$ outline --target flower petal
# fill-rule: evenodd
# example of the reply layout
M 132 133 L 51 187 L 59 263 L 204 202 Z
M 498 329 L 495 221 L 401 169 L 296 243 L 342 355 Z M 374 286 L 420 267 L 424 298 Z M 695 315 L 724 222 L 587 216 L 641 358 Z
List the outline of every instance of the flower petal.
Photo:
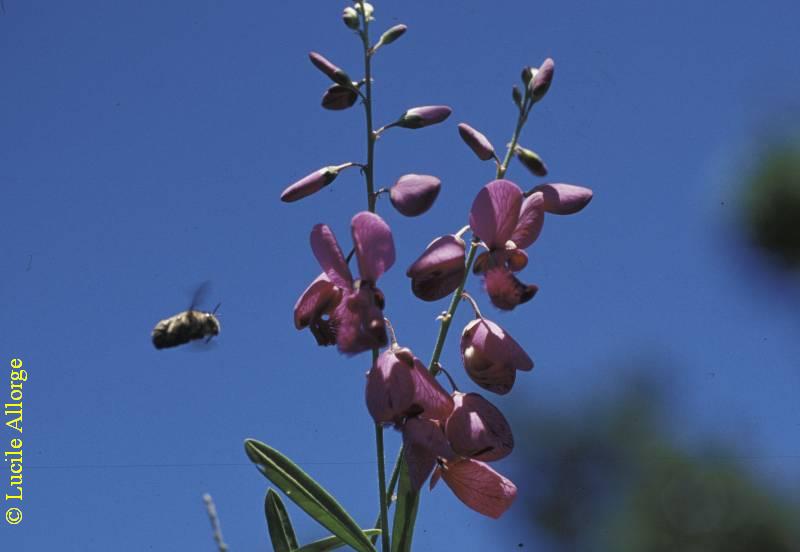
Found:
M 544 201 L 543 206 L 546 211 L 554 214 L 565 215 L 577 213 L 585 207 L 591 201 L 593 194 L 591 189 L 579 186 L 568 184 L 543 184 L 534 188 L 533 192 L 542 192 Z
M 321 104 L 323 108 L 330 110 L 344 110 L 354 105 L 358 97 L 357 92 L 353 89 L 338 84 L 334 84 L 327 89 L 322 98 Z
M 294 307 L 294 321 L 295 325 L 298 330 L 302 329 L 308 326 L 312 319 L 325 312 L 334 310 L 329 307 L 334 300 L 341 297 L 337 290 L 325 273 L 321 273 L 306 289 L 296 303 Z
M 337 307 L 332 316 L 333 321 L 336 325 L 336 340 L 338 349 L 341 353 L 352 355 L 376 348 L 384 347 L 387 343 L 387 337 L 385 323 L 382 310 L 383 304 L 383 295 L 379 290 L 362 282 L 360 290 L 346 292 L 342 300 Z
M 510 335 L 494 322 L 484 318 L 473 320 L 463 329 L 460 348 L 463 362 L 467 373 L 474 382 L 483 388 L 498 394 L 506 394 L 511 390 L 516 376 L 516 370 L 530 371 L 533 367 L 533 362 L 527 354 Z
M 414 379 L 412 375 L 413 363 L 410 365 L 397 356 L 392 349 L 387 349 L 380 356 L 367 374 L 366 397 L 367 408 L 376 424 L 394 424 L 399 425 L 407 415 L 414 400 Z
M 512 482 L 495 471 L 485 463 L 470 459 L 447 463 L 442 475 L 446 483 L 460 500 L 470 508 L 484 515 L 497 519 L 510 507 L 517 495 L 517 488 Z
M 323 270 L 334 284 L 344 289 L 352 289 L 353 279 L 335 236 L 329 227 L 323 224 L 316 224 L 312 230 L 310 240 L 312 250 Z
M 415 358 L 412 373 L 414 379 L 415 389 L 415 393 L 414 402 L 419 411 L 413 413 L 425 418 L 439 420 L 443 422 L 448 418 L 452 411 L 454 403 L 452 397 L 446 392 L 435 378 L 430 373 L 419 359 Z
M 478 194 L 473 202 L 470 214 L 470 225 L 474 233 L 492 249 L 502 249 L 510 238 L 517 225 L 523 198 L 522 193 L 518 186 L 509 180 L 495 180 L 486 185 Z
M 412 277 L 412 291 L 418 297 L 426 301 L 434 301 L 442 298 L 454 291 L 463 280 L 465 272 L 465 244 L 463 240 L 452 235 L 436 238 L 407 270 L 407 276 Z
M 403 427 L 404 456 L 408 466 L 410 479 L 415 490 L 419 491 L 435 466 L 438 458 L 455 458 L 446 440 L 442 426 L 439 422 L 422 418 L 408 418 Z
M 540 234 L 544 221 L 544 195 L 540 192 L 535 192 L 525 199 L 522 204 L 520 215 L 517 225 L 512 235 L 511 240 L 521 249 L 525 249 L 534 243 Z
M 505 457 L 510 454 L 514 446 L 514 439 L 509 425 L 502 413 L 487 400 L 478 394 L 454 392 L 453 396 L 454 408 L 446 423 L 446 435 L 454 452 L 460 455 L 484 461 L 494 461 Z
M 504 266 L 489 269 L 486 273 L 484 281 L 486 290 L 493 305 L 502 310 L 512 310 L 520 304 L 526 303 L 533 298 L 538 291 L 538 287 L 533 284 L 524 284 L 511 273 L 508 268 Z
M 382 218 L 373 213 L 365 211 L 355 215 L 351 222 L 352 235 L 359 267 L 360 279 L 374 283 L 395 263 L 395 249 L 391 230 Z

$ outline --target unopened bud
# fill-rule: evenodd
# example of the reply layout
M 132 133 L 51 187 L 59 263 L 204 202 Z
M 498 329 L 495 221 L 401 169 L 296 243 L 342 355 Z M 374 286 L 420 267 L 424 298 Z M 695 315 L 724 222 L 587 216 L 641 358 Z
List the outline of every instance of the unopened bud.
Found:
M 316 171 L 310 174 L 286 188 L 281 195 L 281 200 L 285 202 L 293 202 L 310 195 L 318 191 L 332 182 L 338 176 L 339 168 L 335 166 L 329 166 Z
M 326 90 L 322 98 L 321 104 L 323 108 L 331 110 L 343 110 L 349 108 L 356 102 L 358 95 L 354 89 L 337 84 L 334 84 Z
M 374 11 L 374 7 L 369 3 L 365 2 L 363 3 L 364 9 L 364 15 L 368 21 L 374 20 L 372 16 Z M 357 11 L 361 11 L 361 4 L 356 2 L 355 8 Z
M 462 139 L 481 160 L 490 160 L 494 155 L 494 148 L 488 139 L 481 133 L 465 123 L 458 124 L 459 133 Z
M 385 32 L 383 34 L 380 38 L 378 44 L 381 45 L 387 45 L 393 42 L 402 36 L 407 30 L 407 26 L 402 24 L 394 26 Z
M 320 54 L 316 52 L 309 52 L 309 58 L 314 65 L 334 82 L 343 86 L 352 88 L 352 81 L 348 75 L 339 67 L 335 65 Z
M 441 185 L 439 179 L 433 176 L 412 174 L 408 174 L 399 178 L 390 190 L 390 199 L 392 204 L 401 214 L 411 217 L 420 215 L 430 209 L 438 195 Z
M 548 171 L 544 162 L 538 154 L 533 151 L 517 145 L 514 151 L 520 162 L 534 175 L 542 177 L 547 175 Z
M 534 69 L 526 66 L 522 70 L 521 75 L 521 79 L 525 87 L 528 87 L 531 80 L 533 76 Z
M 345 25 L 349 28 L 355 30 L 359 29 L 359 19 L 357 11 L 352 7 L 346 7 L 343 11 L 342 15 L 342 19 Z
M 395 126 L 399 126 L 403 128 L 414 129 L 421 128 L 439 123 L 448 118 L 452 112 L 451 108 L 446 106 L 422 106 L 407 110 L 395 124 Z
M 549 89 L 552 82 L 554 71 L 554 62 L 551 58 L 547 58 L 542 64 L 529 85 L 532 97 L 534 102 L 541 100 L 545 95 Z
M 522 98 L 522 94 L 518 86 L 514 85 L 512 88 L 512 98 L 516 106 L 521 109 Z

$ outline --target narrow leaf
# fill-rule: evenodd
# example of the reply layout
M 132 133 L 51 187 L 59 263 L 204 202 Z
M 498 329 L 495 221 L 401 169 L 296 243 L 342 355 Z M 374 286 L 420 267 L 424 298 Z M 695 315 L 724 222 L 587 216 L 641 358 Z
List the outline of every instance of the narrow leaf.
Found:
M 296 536 L 287 512 L 279 495 L 270 488 L 266 494 L 265 503 L 265 513 L 269 532 L 273 547 L 275 552 L 294 552 L 298 547 Z
M 415 491 L 411 483 L 405 459 L 403 457 L 400 472 L 399 485 L 397 493 L 397 500 L 393 523 L 391 550 L 393 552 L 410 552 L 419 501 L 419 493 Z
M 335 536 L 331 536 L 308 544 L 297 550 L 296 552 L 323 552 L 336 549 L 346 545 L 342 540 Z M 380 535 L 381 531 L 378 529 L 369 529 L 363 531 L 364 535 L 368 536 L 368 537 Z
M 276 450 L 256 440 L 248 439 L 245 442 L 245 450 L 249 458 L 254 462 L 265 477 L 270 480 L 309 515 L 348 545 L 360 552 L 376 552 L 374 547 L 358 525 L 344 509 L 329 493 L 293 462 Z

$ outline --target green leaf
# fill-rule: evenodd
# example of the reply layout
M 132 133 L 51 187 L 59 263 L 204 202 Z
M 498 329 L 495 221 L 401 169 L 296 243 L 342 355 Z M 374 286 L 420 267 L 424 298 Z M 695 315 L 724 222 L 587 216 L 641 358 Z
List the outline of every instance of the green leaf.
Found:
M 411 484 L 407 466 L 403 458 L 401 461 L 399 484 L 397 494 L 397 500 L 393 523 L 391 550 L 393 552 L 410 552 L 419 501 L 419 493 L 414 490 Z
M 331 536 L 308 544 L 297 550 L 296 552 L 324 552 L 338 548 L 347 545 L 342 540 L 335 536 Z M 377 529 L 368 529 L 363 531 L 364 535 L 368 537 L 381 534 L 381 530 Z
M 297 550 L 298 546 L 296 536 L 289 517 L 279 496 L 271 487 L 266 494 L 265 503 L 265 513 L 269 532 L 273 547 L 275 552 L 292 552 Z
M 248 438 L 245 442 L 245 450 L 248 456 L 257 466 L 262 473 L 309 515 L 348 545 L 360 552 L 376 552 L 372 544 L 355 521 L 329 493 L 293 462 L 276 450 L 261 442 Z

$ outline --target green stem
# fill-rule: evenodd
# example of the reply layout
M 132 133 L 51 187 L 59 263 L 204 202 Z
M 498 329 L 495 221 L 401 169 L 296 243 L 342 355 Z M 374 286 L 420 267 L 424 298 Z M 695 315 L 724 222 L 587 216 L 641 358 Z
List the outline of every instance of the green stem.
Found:
M 513 134 L 512 139 L 503 161 L 497 168 L 496 178 L 499 179 L 503 178 L 508 169 L 509 164 L 520 135 L 522 129 L 527 119 L 528 111 L 524 110 L 520 111 L 515 129 Z
M 383 427 L 379 424 L 375 424 L 375 433 L 378 463 L 379 488 L 380 506 L 380 522 L 382 545 L 382 551 L 388 552 L 390 544 L 388 526 L 388 513 L 387 496 L 384 490 L 386 489 L 386 483 L 384 459 L 383 432 Z

